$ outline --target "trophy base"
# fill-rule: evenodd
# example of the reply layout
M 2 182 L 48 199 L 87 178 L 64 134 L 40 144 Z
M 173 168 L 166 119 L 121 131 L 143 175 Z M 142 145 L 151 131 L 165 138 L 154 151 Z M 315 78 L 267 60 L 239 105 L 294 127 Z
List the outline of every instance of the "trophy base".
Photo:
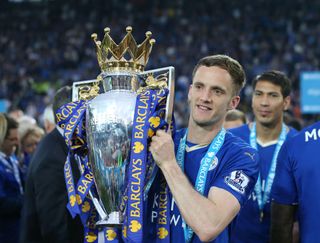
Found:
M 111 212 L 108 216 L 107 218 L 99 220 L 96 224 L 98 226 L 102 226 L 117 227 L 121 227 L 123 223 L 122 222 L 122 218 L 120 212 Z

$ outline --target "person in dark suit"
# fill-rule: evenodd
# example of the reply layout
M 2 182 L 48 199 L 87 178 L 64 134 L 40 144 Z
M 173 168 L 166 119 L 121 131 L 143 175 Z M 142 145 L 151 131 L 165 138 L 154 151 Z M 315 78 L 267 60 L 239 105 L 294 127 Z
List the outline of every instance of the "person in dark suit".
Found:
M 57 126 L 54 130 L 45 136 L 38 146 L 36 151 L 32 159 L 27 176 L 26 183 L 25 200 L 22 213 L 22 219 L 20 241 L 22 243 L 38 243 L 42 242 L 47 243 L 51 242 L 68 243 L 78 243 L 83 242 L 83 227 L 79 217 L 72 219 L 66 207 L 68 199 L 64 176 L 64 164 L 66 160 L 68 149 L 63 137 L 63 130 Z M 57 91 L 54 99 L 53 106 L 54 112 L 64 104 L 71 101 L 71 89 L 68 85 Z M 79 172 L 76 163 L 71 163 L 73 167 L 72 172 Z M 80 176 L 74 174 L 76 182 Z

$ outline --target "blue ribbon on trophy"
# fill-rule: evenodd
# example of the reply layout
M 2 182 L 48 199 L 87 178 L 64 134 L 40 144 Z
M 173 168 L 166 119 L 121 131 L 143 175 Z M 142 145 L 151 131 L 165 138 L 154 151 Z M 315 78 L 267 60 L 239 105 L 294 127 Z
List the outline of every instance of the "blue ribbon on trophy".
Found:
M 71 168 L 70 161 L 70 156 L 68 153 L 67 159 L 64 166 L 64 171 L 65 181 L 67 189 L 68 195 L 68 202 L 67 207 L 69 211 L 73 218 L 78 214 L 80 214 L 80 210 L 76 198 L 77 193 L 76 195 L 75 185 Z
M 160 171 L 160 184 L 158 201 L 158 205 L 156 226 L 157 238 L 156 242 L 167 243 L 171 242 L 170 241 L 170 208 L 169 189 L 167 183 L 163 174 Z
M 80 170 L 82 175 L 80 179 L 77 184 L 77 191 L 78 193 L 77 202 L 81 204 L 81 213 L 79 214 L 82 222 L 86 229 L 88 222 L 88 220 L 91 214 L 93 214 L 97 215 L 97 213 L 92 201 L 92 199 L 89 194 L 89 192 L 96 196 L 97 194 L 95 186 L 91 168 L 90 167 L 90 163 L 88 160 L 88 156 L 82 157 L 76 154 L 75 157 L 81 166 Z M 81 179 L 86 177 L 86 180 Z M 82 191 L 84 193 L 82 193 L 78 191 Z
M 169 90 L 167 89 L 158 89 L 160 90 L 153 91 L 151 105 L 151 109 L 148 121 L 148 138 L 151 138 L 155 134 L 158 129 L 170 129 L 169 125 L 172 125 L 167 123 L 165 119 L 166 109 L 166 103 Z M 149 190 L 157 173 L 158 168 L 155 163 L 152 156 L 151 152 L 148 152 L 147 163 L 147 172 L 144 187 L 144 199 L 146 200 Z
M 125 227 L 126 231 L 125 238 L 131 242 L 141 242 L 143 235 L 143 215 L 144 211 L 143 204 L 144 198 L 152 183 L 157 170 L 154 162 L 148 151 L 148 139 L 151 138 L 158 128 L 162 128 L 168 124 L 164 121 L 166 98 L 168 93 L 168 89 L 156 90 L 152 90 L 150 89 L 138 95 L 136 104 L 131 143 L 131 152 L 129 169 L 128 174 L 128 181 L 126 217 Z
M 159 175 L 160 177 L 159 194 L 158 207 L 157 212 L 156 231 L 157 237 L 156 235 L 157 242 L 161 242 L 166 243 L 170 242 L 170 208 L 169 189 L 166 181 L 162 173 L 160 171 Z M 169 90 L 163 89 L 157 94 L 164 91 L 163 95 L 159 101 L 159 108 L 152 117 L 162 117 L 160 126 L 155 128 L 152 124 L 149 128 L 153 130 L 154 134 L 158 128 L 162 128 L 165 126 L 166 130 L 170 129 L 173 133 L 174 136 L 175 126 L 173 118 L 172 124 L 167 124 L 163 118 L 166 111 L 165 109 L 166 99 L 163 99 L 163 97 L 167 97 L 168 91 Z M 147 193 L 150 187 L 158 170 L 154 170 L 154 173 L 152 177 L 149 181 L 149 187 L 145 189 Z M 154 165 L 156 163 L 151 163 Z
M 96 226 L 96 222 L 98 221 L 99 217 L 98 212 L 92 208 L 92 210 L 88 219 L 88 221 L 85 227 L 84 228 L 84 242 L 87 243 L 92 242 L 97 243 L 98 241 L 98 237 L 99 231 L 97 227 Z
M 58 123 L 59 126 L 64 129 L 64 137 L 67 144 L 71 149 L 76 149 L 77 147 L 75 143 L 71 144 L 74 135 L 78 135 L 77 138 L 79 137 L 81 140 L 82 134 L 79 133 L 80 130 L 82 133 L 82 122 L 83 120 L 86 107 L 86 102 L 82 100 L 79 101 L 71 102 L 60 107 L 57 112 L 56 115 Z
M 77 127 L 82 126 L 82 122 L 84 117 L 85 111 L 85 102 L 81 100 L 75 102 L 71 102 L 60 107 L 56 113 L 57 120 L 60 127 L 64 129 L 64 136 L 66 144 L 69 148 L 69 152 L 65 164 L 64 169 L 65 179 L 67 187 L 69 199 L 68 208 L 70 212 L 73 217 L 78 214 L 81 214 L 81 210 L 79 210 L 79 206 L 78 199 L 79 196 L 75 189 L 75 185 L 72 174 L 70 162 L 72 151 L 79 148 L 79 143 L 75 143 L 77 137 L 81 138 L 82 137 L 78 132 L 82 129 L 77 129 Z
M 56 113 L 59 126 L 64 129 L 64 138 L 69 148 L 69 152 L 64 167 L 65 180 L 67 188 L 69 201 L 67 207 L 72 217 L 79 215 L 84 226 L 85 235 L 84 242 L 97 242 L 97 238 L 98 230 L 93 222 L 96 222 L 98 215 L 90 197 L 88 195 L 89 190 L 93 187 L 94 190 L 94 184 L 92 172 L 87 156 L 84 151 L 86 150 L 85 134 L 84 123 L 86 105 L 86 101 L 80 100 L 81 101 L 71 102 L 60 107 Z M 70 163 L 71 158 L 74 154 L 79 164 L 81 175 L 76 187 L 75 186 Z
M 150 90 L 141 94 L 137 97 L 135 113 L 133 123 L 131 146 L 131 152 L 128 176 L 128 191 L 127 214 L 127 238 L 132 242 L 141 242 L 143 237 L 143 229 L 142 231 L 143 223 L 143 192 L 145 175 L 146 171 L 147 149 L 148 128 L 147 125 L 151 102 L 151 97 L 149 94 Z

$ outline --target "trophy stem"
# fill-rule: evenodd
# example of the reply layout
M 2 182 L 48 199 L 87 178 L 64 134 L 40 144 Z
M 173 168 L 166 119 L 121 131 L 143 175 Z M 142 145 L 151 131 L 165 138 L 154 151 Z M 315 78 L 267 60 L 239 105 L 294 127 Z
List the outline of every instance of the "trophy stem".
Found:
M 109 214 L 107 218 L 99 220 L 96 224 L 96 225 L 101 226 L 120 227 L 122 226 L 122 217 L 120 212 L 116 212 L 114 211 Z

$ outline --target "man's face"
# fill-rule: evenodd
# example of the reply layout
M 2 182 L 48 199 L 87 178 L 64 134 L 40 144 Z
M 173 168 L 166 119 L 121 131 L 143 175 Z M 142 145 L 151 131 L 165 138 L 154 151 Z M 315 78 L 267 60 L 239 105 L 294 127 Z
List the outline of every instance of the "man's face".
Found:
M 281 91 L 281 87 L 268 81 L 262 80 L 257 82 L 255 89 L 253 93 L 252 102 L 252 106 L 255 117 L 256 122 L 258 122 L 265 126 L 275 126 L 277 123 L 282 121 L 283 111 L 289 107 L 290 103 L 290 96 L 283 98 Z
M 1 147 L 1 151 L 7 155 L 8 156 L 12 155 L 17 147 L 19 143 L 18 136 L 18 129 L 10 129 L 7 137 L 5 138 Z
M 219 67 L 215 66 L 210 67 L 200 66 L 194 75 L 193 82 L 189 89 L 188 98 L 190 109 L 190 119 L 189 123 L 202 127 L 210 127 L 216 124 L 222 124 L 227 110 L 235 108 L 239 102 L 239 96 L 233 96 L 233 83 L 230 74 L 225 70 Z

